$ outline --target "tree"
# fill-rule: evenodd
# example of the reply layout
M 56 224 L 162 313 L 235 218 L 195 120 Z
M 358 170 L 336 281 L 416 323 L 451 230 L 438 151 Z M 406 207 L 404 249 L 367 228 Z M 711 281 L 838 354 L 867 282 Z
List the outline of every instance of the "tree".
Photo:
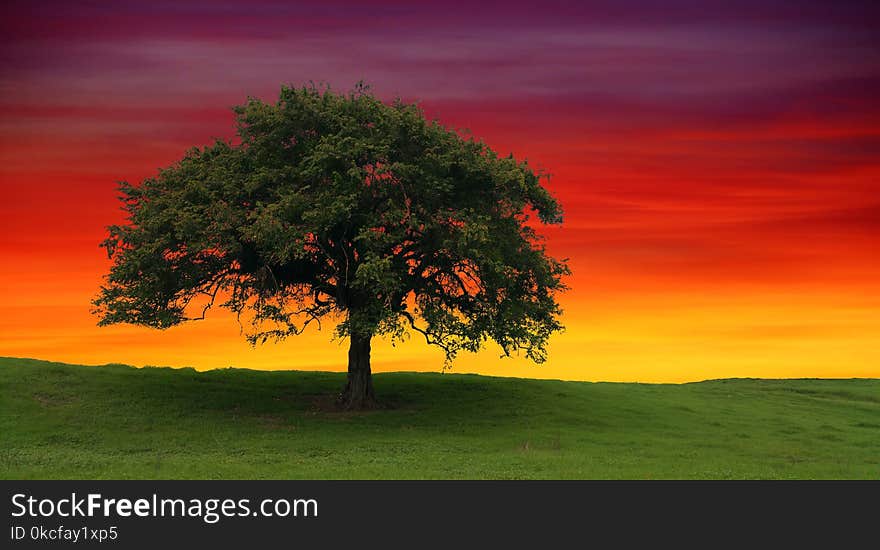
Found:
M 414 331 L 445 351 L 447 366 L 461 350 L 477 352 L 489 338 L 498 343 L 506 356 L 519 351 L 538 363 L 545 361 L 548 336 L 562 328 L 555 293 L 564 289 L 561 278 L 569 272 L 564 262 L 548 257 L 539 236 L 527 221 L 533 213 L 544 224 L 562 223 L 561 207 L 540 182 L 545 177 L 511 155 L 502 158 L 484 144 L 426 119 L 419 107 L 398 100 L 386 105 L 361 83 L 352 91 L 341 95 L 321 86 L 282 87 L 278 103 L 268 104 L 254 98 L 234 108 L 238 139 L 190 149 L 181 160 L 138 185 L 119 183 L 127 223 L 108 227 L 109 236 L 103 243 L 113 264 L 93 305 L 100 324 L 130 323 L 163 329 L 204 316 L 215 303 L 236 313 L 251 344 L 283 339 L 327 318 L 336 323 L 336 336 L 350 339 L 347 383 L 338 403 L 347 409 L 375 406 L 370 367 L 371 339 L 379 334 L 397 340 Z

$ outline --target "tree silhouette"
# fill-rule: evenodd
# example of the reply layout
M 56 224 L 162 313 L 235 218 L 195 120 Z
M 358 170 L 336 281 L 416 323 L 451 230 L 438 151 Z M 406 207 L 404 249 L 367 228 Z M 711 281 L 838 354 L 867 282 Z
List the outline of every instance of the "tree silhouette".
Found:
M 203 316 L 215 304 L 236 312 L 252 345 L 301 333 L 308 325 L 328 319 L 336 323 L 335 334 L 350 339 L 347 382 L 338 403 L 348 409 L 375 406 L 370 367 L 371 339 L 379 334 L 398 339 L 413 331 L 444 350 L 448 364 L 462 350 L 476 352 L 491 338 L 508 355 L 519 351 L 538 363 L 545 361 L 548 336 L 562 328 L 555 293 L 565 288 L 561 280 L 569 271 L 565 264 L 547 255 L 538 235 L 528 222 L 533 213 L 544 224 L 561 224 L 561 207 L 540 183 L 544 176 L 512 157 L 500 157 L 486 145 L 427 120 L 417 106 L 397 100 L 386 105 L 362 85 L 342 95 L 320 86 L 282 87 L 278 103 L 268 104 L 253 98 L 234 108 L 238 139 L 189 150 L 181 160 L 138 185 L 119 183 L 127 222 L 109 227 L 109 237 L 102 243 L 113 262 L 93 306 L 100 325 L 130 323 L 163 329 Z

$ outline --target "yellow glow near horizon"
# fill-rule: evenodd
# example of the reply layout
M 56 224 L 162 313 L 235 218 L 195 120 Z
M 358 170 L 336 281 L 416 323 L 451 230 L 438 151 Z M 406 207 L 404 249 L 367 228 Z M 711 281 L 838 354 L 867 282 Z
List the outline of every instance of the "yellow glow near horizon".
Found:
M 571 300 L 564 317 L 567 330 L 550 341 L 550 359 L 541 366 L 521 358 L 500 358 L 500 349 L 491 342 L 481 354 L 461 354 L 450 372 L 522 377 L 598 381 L 681 382 L 734 377 L 836 377 L 880 377 L 880 348 L 874 344 L 880 327 L 875 304 L 851 297 L 811 295 L 807 304 L 801 296 L 773 294 L 689 295 L 680 292 L 598 300 Z M 162 331 L 130 326 L 97 327 L 86 306 L 88 296 L 72 294 L 61 303 L 17 304 L 14 299 L 2 307 L 0 346 L 5 355 L 89 364 L 119 363 L 208 369 L 231 367 L 272 370 L 345 370 L 347 342 L 331 341 L 332 327 L 311 331 L 278 344 L 269 343 L 252 349 L 238 333 L 238 324 L 231 315 L 218 311 L 207 320 Z M 403 371 L 440 372 L 443 364 L 442 351 L 426 345 L 416 333 L 393 348 L 386 339 L 375 338 L 372 355 L 374 372 Z

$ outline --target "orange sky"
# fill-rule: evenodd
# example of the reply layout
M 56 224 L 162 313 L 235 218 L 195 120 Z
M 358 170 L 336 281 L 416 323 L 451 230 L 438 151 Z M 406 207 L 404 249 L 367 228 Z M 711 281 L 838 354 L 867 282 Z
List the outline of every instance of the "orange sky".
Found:
M 468 128 L 502 154 L 511 151 L 552 172 L 551 188 L 566 209 L 565 225 L 545 232 L 552 254 L 570 258 L 572 290 L 562 296 L 566 332 L 551 339 L 550 360 L 541 366 L 500 358 L 497 348 L 459 358 L 453 371 L 578 380 L 683 381 L 728 377 L 880 377 L 880 193 L 880 50 L 868 14 L 842 4 L 829 13 L 809 1 L 790 13 L 770 2 L 746 2 L 735 11 L 692 9 L 705 3 L 671 2 L 660 14 L 644 1 L 621 11 L 614 2 L 590 2 L 574 7 L 509 3 L 503 15 L 491 10 L 452 14 L 438 6 L 388 2 L 372 13 L 359 5 L 304 12 L 269 0 L 212 11 L 190 3 L 154 3 L 151 11 L 127 2 L 73 10 L 64 3 L 16 4 L 2 24 L 5 40 L 0 58 L 0 173 L 3 270 L 0 274 L 0 355 L 94 364 L 111 362 L 181 366 L 343 370 L 346 347 L 330 340 L 330 330 L 250 349 L 229 314 L 219 311 L 206 321 L 165 331 L 125 326 L 97 328 L 88 307 L 109 264 L 99 246 L 106 225 L 121 220 L 114 189 L 116 180 L 138 181 L 180 157 L 185 148 L 232 134 L 230 106 L 253 94 L 271 101 L 282 82 L 326 81 L 343 89 L 364 77 L 380 96 L 420 100 L 427 113 L 449 125 Z M 374 351 L 374 370 L 440 370 L 443 356 L 416 339 L 396 349 L 380 343 Z

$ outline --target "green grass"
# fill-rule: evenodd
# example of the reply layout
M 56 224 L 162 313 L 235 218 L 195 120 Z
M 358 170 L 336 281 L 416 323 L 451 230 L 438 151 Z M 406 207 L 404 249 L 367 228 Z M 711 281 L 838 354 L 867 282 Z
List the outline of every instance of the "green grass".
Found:
M 0 358 L 0 477 L 8 479 L 55 478 L 95 479 L 116 478 L 395 478 L 630 478 L 880 478 L 880 380 L 724 380 L 678 385 L 568 382 L 484 377 L 472 375 L 396 373 L 375 375 L 376 392 L 391 408 L 367 413 L 341 413 L 328 410 L 329 396 L 342 386 L 344 374 L 294 371 L 268 372 L 233 369 L 199 372 L 189 369 L 75 366 L 34 360 Z

